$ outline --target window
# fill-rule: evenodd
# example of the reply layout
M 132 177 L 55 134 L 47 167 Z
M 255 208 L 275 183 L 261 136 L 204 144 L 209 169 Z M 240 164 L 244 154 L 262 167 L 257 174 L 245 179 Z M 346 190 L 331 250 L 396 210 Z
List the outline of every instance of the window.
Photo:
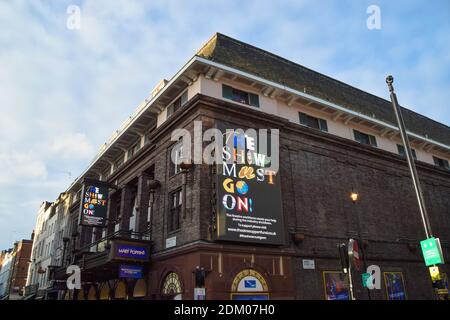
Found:
M 115 170 L 121 166 L 124 162 L 124 154 L 121 154 L 117 160 L 116 158 L 116 161 L 114 163 L 114 170 Z
M 181 143 L 179 143 L 172 148 L 169 161 L 170 161 L 170 174 L 171 176 L 176 174 L 180 172 L 181 170 L 180 166 L 180 162 L 182 158 L 182 150 L 183 148 Z
M 299 114 L 300 124 L 304 125 L 308 127 L 318 129 L 322 131 L 328 132 L 327 122 L 326 120 L 317 118 L 306 114 L 301 112 L 299 112 Z
M 248 105 L 259 108 L 259 96 L 256 94 L 251 93 L 247 92 L 237 89 L 231 87 L 223 84 L 222 86 L 223 96 L 224 98 Z
M 138 142 L 134 144 L 128 151 L 128 159 L 132 157 L 132 156 L 136 154 L 140 147 L 140 142 Z
M 167 118 L 168 118 L 179 109 L 186 104 L 186 103 L 188 99 L 188 91 L 186 90 L 181 96 L 176 99 L 168 106 L 167 113 Z
M 170 204 L 170 208 L 168 220 L 168 232 L 177 231 L 180 227 L 180 216 L 182 204 L 182 191 L 181 189 L 171 193 L 169 198 Z
M 448 160 L 442 159 L 435 156 L 433 156 L 433 158 L 435 165 L 441 167 L 441 168 L 450 169 L 449 162 Z
M 377 147 L 376 139 L 375 136 L 368 134 L 366 134 L 356 130 L 352 130 L 354 131 L 354 136 L 356 141 L 360 143 Z
M 403 156 L 401 157 L 406 157 L 405 149 L 403 145 L 397 144 L 397 147 L 399 155 Z M 414 160 L 418 160 L 417 159 L 416 153 L 414 149 L 411 149 L 411 150 Z

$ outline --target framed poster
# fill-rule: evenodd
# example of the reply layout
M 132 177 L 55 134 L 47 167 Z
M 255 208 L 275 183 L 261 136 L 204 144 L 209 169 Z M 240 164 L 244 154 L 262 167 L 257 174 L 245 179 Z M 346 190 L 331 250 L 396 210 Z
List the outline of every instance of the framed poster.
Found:
M 402 272 L 384 272 L 384 279 L 386 291 L 387 299 L 390 300 L 406 300 L 406 292 L 405 288 L 403 275 Z
M 350 300 L 350 296 L 345 274 L 343 272 L 335 271 L 323 271 L 323 277 L 325 296 L 325 300 Z

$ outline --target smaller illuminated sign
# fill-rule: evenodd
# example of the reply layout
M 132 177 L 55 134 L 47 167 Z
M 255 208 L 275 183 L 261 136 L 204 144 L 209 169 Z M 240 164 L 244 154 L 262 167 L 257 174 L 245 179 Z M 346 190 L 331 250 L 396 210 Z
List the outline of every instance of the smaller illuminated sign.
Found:
M 143 268 L 142 266 L 124 265 L 120 265 L 119 270 L 119 277 L 122 278 L 128 278 L 139 279 L 143 277 Z
M 116 245 L 115 256 L 117 258 L 125 258 L 139 260 L 147 260 L 148 258 L 148 249 L 147 247 L 131 245 L 129 244 L 118 244 Z
M 117 260 L 120 261 L 145 262 L 149 261 L 150 253 L 150 248 L 149 244 L 129 241 L 125 241 L 116 239 L 111 242 L 111 249 L 109 255 L 109 261 Z

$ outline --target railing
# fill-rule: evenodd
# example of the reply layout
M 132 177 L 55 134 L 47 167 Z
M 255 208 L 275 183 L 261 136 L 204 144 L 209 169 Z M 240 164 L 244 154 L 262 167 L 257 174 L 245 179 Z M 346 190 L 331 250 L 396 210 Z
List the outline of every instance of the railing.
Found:
M 120 238 L 137 240 L 148 241 L 150 240 L 150 234 L 148 231 L 144 232 L 136 232 L 129 230 L 119 230 L 100 239 L 96 241 L 82 247 L 80 249 L 81 252 L 87 252 L 98 253 L 103 252 L 107 250 L 110 244 L 111 240 Z

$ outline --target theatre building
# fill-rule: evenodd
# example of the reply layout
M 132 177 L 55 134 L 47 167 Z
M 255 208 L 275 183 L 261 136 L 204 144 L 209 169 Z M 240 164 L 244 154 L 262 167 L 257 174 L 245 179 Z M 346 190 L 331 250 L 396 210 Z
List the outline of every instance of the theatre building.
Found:
M 347 279 L 342 275 L 337 245 L 352 238 L 360 240 L 366 266 L 379 265 L 381 288 L 369 291 L 363 288 L 361 277 L 362 269 L 352 274 L 356 299 L 433 299 L 434 290 L 418 244 L 425 236 L 401 141 L 390 102 L 265 51 L 221 34 L 216 34 L 169 80 L 162 80 L 148 97 L 102 147 L 90 165 L 65 192 L 71 194 L 64 252 L 60 266 L 52 271 L 53 284 L 62 299 L 192 299 L 196 298 L 217 299 L 349 299 Z M 450 258 L 450 128 L 403 107 L 402 111 L 412 146 L 434 236 L 440 239 L 444 257 Z M 254 159 L 245 164 L 174 163 L 171 158 L 186 159 L 188 153 L 181 140 L 172 139 L 173 132 L 181 127 L 191 133 L 190 153 L 207 148 L 211 141 L 201 135 L 211 129 L 268 129 L 271 147 L 279 141 L 279 170 L 268 169 L 275 161 L 265 161 L 275 153 L 261 151 L 250 136 L 231 136 L 231 146 L 244 145 Z M 81 290 L 69 290 L 65 287 L 66 267 L 77 264 L 81 269 Z M 350 192 L 358 193 L 357 202 L 350 199 Z M 228 149 L 231 159 L 239 153 Z M 448 265 L 442 265 L 442 272 L 449 273 Z

